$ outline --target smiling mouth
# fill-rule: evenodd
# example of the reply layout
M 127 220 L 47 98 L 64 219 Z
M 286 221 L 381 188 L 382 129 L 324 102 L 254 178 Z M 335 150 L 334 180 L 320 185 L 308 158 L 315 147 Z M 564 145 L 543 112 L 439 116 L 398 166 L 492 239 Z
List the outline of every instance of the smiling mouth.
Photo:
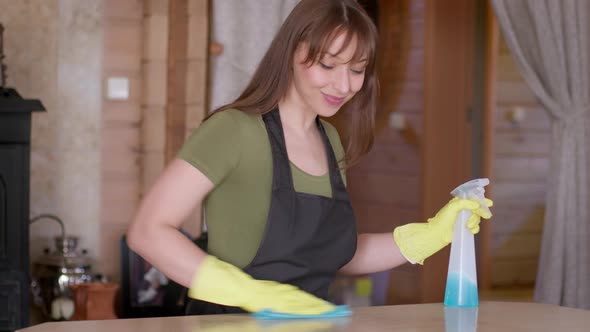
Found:
M 330 105 L 337 106 L 342 104 L 346 98 L 344 97 L 336 97 L 322 93 L 322 94 L 324 98 Z

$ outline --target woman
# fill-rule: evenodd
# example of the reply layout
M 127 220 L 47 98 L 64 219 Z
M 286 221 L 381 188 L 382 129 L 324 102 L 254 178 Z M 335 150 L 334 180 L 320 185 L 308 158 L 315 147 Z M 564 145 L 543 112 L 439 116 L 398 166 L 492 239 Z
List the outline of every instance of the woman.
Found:
M 371 148 L 377 90 L 375 63 L 377 32 L 370 18 L 354 0 L 303 0 L 296 6 L 279 31 L 246 89 L 236 101 L 217 110 L 189 139 L 146 196 L 129 231 L 129 243 L 132 248 L 172 279 L 187 287 L 192 298 L 187 310 L 189 314 L 231 313 L 267 309 L 290 314 L 322 314 L 335 308 L 325 301 L 329 285 L 336 273 L 363 274 L 390 269 L 406 262 L 419 263 L 449 243 L 458 210 L 467 209 L 474 212 L 468 226 L 477 233 L 480 217 L 489 218 L 476 201 L 454 199 L 426 223 L 409 224 L 396 228 L 393 233 L 357 235 L 354 217 L 344 182 L 344 169 Z M 177 230 L 194 209 L 203 207 L 203 201 L 206 208 L 209 237 L 208 254 L 200 250 Z M 335 128 L 318 117 L 331 117 L 339 111 L 347 112 L 350 119 L 350 139 L 345 153 Z

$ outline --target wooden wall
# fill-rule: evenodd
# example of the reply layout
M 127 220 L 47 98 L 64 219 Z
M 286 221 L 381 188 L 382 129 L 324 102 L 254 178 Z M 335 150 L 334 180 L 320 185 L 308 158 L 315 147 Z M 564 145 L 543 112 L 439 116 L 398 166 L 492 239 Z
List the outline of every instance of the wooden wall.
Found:
M 521 77 L 505 43 L 500 36 L 496 75 L 495 117 L 494 138 L 495 151 L 493 156 L 494 192 L 495 207 L 492 223 L 492 285 L 497 286 L 530 285 L 534 284 L 536 276 L 543 224 L 546 181 L 549 169 L 548 157 L 550 138 L 549 117 L 536 100 Z M 524 119 L 520 122 L 512 122 L 512 114 L 517 107 L 524 111 Z
M 143 35 L 144 45 L 142 55 L 142 72 L 143 76 L 142 87 L 143 92 L 141 101 L 142 119 L 140 128 L 141 132 L 141 174 L 140 181 L 141 185 L 140 194 L 145 193 L 153 183 L 164 167 L 165 162 L 166 130 L 166 117 L 168 66 L 169 26 L 169 1 L 153 1 L 145 1 L 145 10 L 143 20 Z
M 421 0 L 388 1 L 384 0 L 379 2 L 380 40 L 380 49 L 378 67 L 381 89 L 381 93 L 375 143 L 371 152 L 362 159 L 360 163 L 348 171 L 348 188 L 357 219 L 359 232 L 392 232 L 395 227 L 410 222 L 420 221 L 421 215 L 421 152 L 416 138 L 422 135 L 422 118 L 424 91 L 424 14 L 425 2 Z M 408 292 L 408 298 L 417 292 L 415 281 L 417 266 L 405 265 L 392 272 L 390 285 L 404 285 Z M 400 131 L 389 126 L 389 118 L 392 112 L 403 115 L 408 126 L 406 130 Z M 400 303 L 400 297 L 407 296 L 397 292 L 388 296 L 387 303 Z
M 471 129 L 470 110 L 473 106 L 473 91 L 474 79 L 473 75 L 475 40 L 475 3 L 471 0 L 448 0 L 443 2 L 435 0 L 427 0 L 425 4 L 424 87 L 423 135 L 421 147 L 422 167 L 421 186 L 423 190 L 421 197 L 422 211 L 421 220 L 425 221 L 436 214 L 451 198 L 450 191 L 458 185 L 471 179 L 472 145 L 480 143 L 473 142 Z M 439 278 L 448 272 L 450 245 L 429 258 L 420 270 L 420 302 L 443 302 L 447 278 Z
M 104 83 L 110 77 L 128 77 L 130 84 L 130 96 L 128 100 L 116 101 L 103 98 L 103 147 L 102 152 L 103 168 L 101 244 L 103 260 L 100 265 L 100 272 L 115 280 L 119 280 L 120 252 L 118 243 L 131 221 L 143 194 L 149 189 L 169 159 L 173 158 L 188 132 L 199 125 L 206 112 L 209 0 L 105 0 L 104 66 L 103 77 Z M 194 234 L 198 232 L 199 226 L 196 220 L 201 214 L 196 214 L 186 224 L 185 228 Z
M 101 237 L 102 256 L 110 259 L 102 261 L 99 270 L 117 281 L 119 274 L 119 248 L 116 244 L 131 220 L 143 193 L 155 179 L 177 147 L 166 145 L 166 136 L 184 137 L 200 123 L 206 112 L 207 97 L 208 26 L 209 4 L 208 0 L 179 0 L 185 6 L 187 15 L 182 21 L 186 30 L 185 51 L 176 58 L 187 74 L 180 82 L 181 93 L 173 100 L 183 115 L 185 126 L 169 126 L 167 121 L 169 100 L 170 51 L 171 33 L 170 10 L 171 0 L 105 0 L 104 77 L 122 76 L 130 79 L 130 99 L 122 101 L 103 100 L 103 191 Z M 424 134 L 423 117 L 425 90 L 424 53 L 426 0 L 380 1 L 381 49 L 379 67 L 382 88 L 375 146 L 369 155 L 348 172 L 350 192 L 361 232 L 388 232 L 398 225 L 423 220 L 423 160 L 420 141 Z M 549 122 L 546 115 L 521 79 L 505 46 L 502 42 L 498 53 L 493 168 L 494 196 L 496 203 L 492 237 L 492 285 L 530 284 L 534 282 L 541 234 L 547 162 Z M 417 291 L 415 280 L 422 267 L 407 264 L 392 272 L 391 284 L 402 285 L 389 297 L 392 303 Z M 389 127 L 389 117 L 392 112 L 403 114 L 408 125 L 403 132 Z M 525 122 L 516 124 L 508 120 L 511 111 L 516 106 L 525 108 Z M 196 228 L 195 216 L 189 223 Z M 407 294 L 400 294 L 399 289 L 405 289 Z
M 421 127 L 421 115 L 423 104 L 423 58 L 422 49 L 423 19 L 423 1 L 412 1 L 407 0 L 398 2 L 380 1 L 381 38 L 380 42 L 383 50 L 380 54 L 379 75 L 382 91 L 375 143 L 372 151 L 348 172 L 349 191 L 358 221 L 360 232 L 377 232 L 392 231 L 395 226 L 420 218 L 420 156 L 418 147 L 406 142 L 402 133 L 390 127 L 388 123 L 390 113 L 396 112 L 405 116 L 409 124 L 420 133 Z M 408 35 L 400 36 L 399 26 L 402 22 L 406 24 Z
M 432 0 L 380 2 L 381 43 L 379 72 L 382 87 L 375 146 L 369 155 L 358 165 L 349 171 L 349 190 L 357 216 L 360 232 L 391 232 L 396 226 L 412 222 L 421 222 L 434 215 L 450 198 L 449 192 L 457 185 L 469 179 L 471 130 L 467 115 L 472 102 L 474 30 L 473 3 L 467 0 L 454 0 L 443 3 Z M 425 266 L 406 264 L 391 271 L 387 302 L 392 304 L 438 302 L 443 300 L 448 258 L 448 248 L 428 259 Z M 408 126 L 400 132 L 387 124 L 391 112 L 403 114 Z
M 435 4 L 420 0 L 408 1 L 380 2 L 381 50 L 380 76 L 382 84 L 381 114 L 378 118 L 378 131 L 374 149 L 359 165 L 349 171 L 349 188 L 359 223 L 359 230 L 366 232 L 390 231 L 395 226 L 424 218 L 422 210 L 427 190 L 431 190 L 422 174 L 428 155 L 422 156 L 426 137 L 424 122 L 427 84 L 434 90 L 439 82 L 425 82 L 425 42 L 434 42 L 425 37 L 426 5 Z M 493 196 L 496 202 L 493 221 L 488 225 L 492 232 L 489 251 L 491 258 L 491 269 L 482 269 L 491 273 L 484 278 L 486 286 L 533 285 L 536 275 L 542 228 L 546 187 L 545 180 L 548 173 L 549 125 L 548 117 L 524 83 L 504 43 L 500 41 L 493 78 L 493 121 L 490 120 L 493 148 L 486 160 L 491 160 Z M 392 303 L 415 302 L 421 283 L 415 281 L 428 268 L 407 264 L 392 271 L 388 301 Z M 399 112 L 405 115 L 412 133 L 397 131 L 387 126 L 388 115 L 392 112 Z M 525 119 L 518 124 L 509 119 L 515 107 L 524 109 Z M 457 87 L 456 96 L 468 101 L 470 89 Z M 456 78 L 450 74 L 445 78 L 447 84 L 455 84 Z M 450 47 L 455 40 L 446 40 L 446 47 Z M 457 15 L 451 9 L 446 15 Z M 469 38 L 469 32 L 462 37 Z M 444 105 L 439 105 L 442 113 Z
M 103 91 L 106 91 L 106 80 L 110 77 L 128 77 L 130 84 L 130 95 L 128 100 L 116 101 L 108 100 L 103 93 L 102 174 L 101 245 L 101 262 L 97 271 L 115 280 L 119 280 L 120 249 L 118 245 L 120 237 L 125 233 L 139 202 L 141 186 L 141 133 L 143 89 L 142 57 L 143 51 L 143 26 L 144 4 L 142 0 L 104 0 L 104 18 Z

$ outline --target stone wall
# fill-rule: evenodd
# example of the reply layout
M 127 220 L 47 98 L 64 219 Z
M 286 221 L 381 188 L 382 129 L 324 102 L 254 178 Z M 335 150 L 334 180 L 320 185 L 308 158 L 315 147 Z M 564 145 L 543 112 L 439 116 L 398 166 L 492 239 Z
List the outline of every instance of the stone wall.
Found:
M 91 0 L 68 0 L 22 1 L 0 0 L 0 22 L 5 26 L 4 41 L 8 79 L 7 85 L 15 88 L 26 98 L 41 99 L 48 112 L 34 114 L 32 131 L 30 209 L 32 216 L 42 213 L 52 213 L 63 219 L 68 233 L 80 236 L 81 246 L 88 249 L 90 255 L 97 260 L 100 249 L 98 234 L 100 230 L 100 170 L 102 42 L 102 2 Z M 60 234 L 57 225 L 51 222 L 39 222 L 32 225 L 30 235 L 32 260 L 36 259 L 45 247 L 52 247 L 51 237 Z

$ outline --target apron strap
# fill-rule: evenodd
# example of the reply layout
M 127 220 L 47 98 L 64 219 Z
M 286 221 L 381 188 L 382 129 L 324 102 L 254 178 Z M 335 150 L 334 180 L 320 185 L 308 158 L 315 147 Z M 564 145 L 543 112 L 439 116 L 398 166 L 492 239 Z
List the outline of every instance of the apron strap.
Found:
M 328 159 L 329 173 L 333 199 L 337 200 L 341 200 L 348 201 L 349 199 L 348 193 L 344 185 L 338 163 L 335 156 L 332 146 L 327 135 L 324 127 L 321 122 L 319 117 L 317 117 L 316 120 L 317 125 L 321 133 L 327 153 Z
M 286 149 L 284 134 L 280 118 L 278 107 L 263 115 L 263 119 L 266 125 L 271 147 L 273 162 L 273 172 L 272 189 L 275 190 L 281 188 L 295 191 L 292 176 L 289 158 Z M 316 123 L 322 137 L 327 155 L 329 176 L 332 192 L 332 198 L 338 200 L 343 200 L 348 201 L 349 197 L 343 182 L 336 158 L 330 142 L 323 125 L 317 116 Z
M 278 107 L 263 115 L 263 119 L 266 125 L 267 131 L 269 138 L 271 148 L 273 163 L 273 170 L 272 189 L 273 191 L 281 188 L 294 190 L 294 186 L 291 172 L 289 159 L 286 150 L 284 134 L 281 123 Z

